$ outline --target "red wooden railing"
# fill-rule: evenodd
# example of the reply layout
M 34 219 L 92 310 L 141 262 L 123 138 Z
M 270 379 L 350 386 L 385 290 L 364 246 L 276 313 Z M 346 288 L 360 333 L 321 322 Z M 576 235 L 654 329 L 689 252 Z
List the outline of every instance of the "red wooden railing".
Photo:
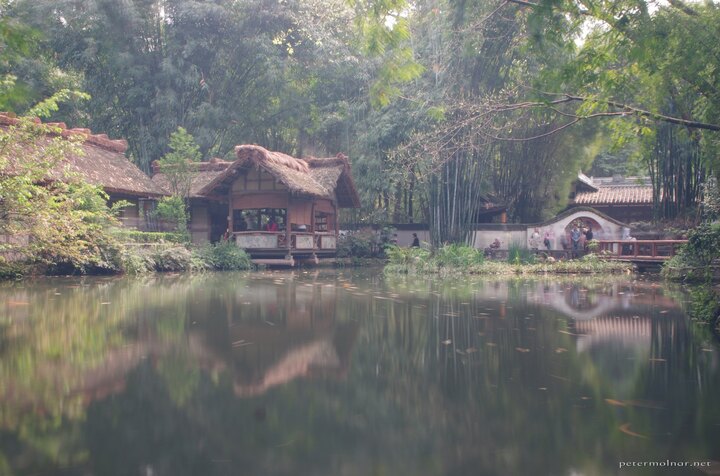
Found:
M 687 243 L 687 240 L 599 240 L 599 252 L 609 259 L 613 259 L 633 261 L 663 261 L 669 259 L 675 255 L 680 245 Z

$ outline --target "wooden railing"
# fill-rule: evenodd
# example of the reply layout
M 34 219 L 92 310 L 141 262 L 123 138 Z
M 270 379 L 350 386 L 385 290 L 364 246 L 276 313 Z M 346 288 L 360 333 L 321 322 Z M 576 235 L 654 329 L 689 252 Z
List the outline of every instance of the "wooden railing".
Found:
M 669 259 L 677 253 L 679 246 L 687 243 L 687 240 L 599 240 L 599 247 L 598 251 L 603 254 L 606 258 L 612 259 L 632 261 L 663 261 Z
M 287 236 L 286 231 L 255 231 L 250 231 L 234 232 L 233 235 L 238 245 L 245 249 L 288 249 Z M 336 238 L 334 234 L 330 233 L 297 232 L 293 230 L 290 234 L 289 250 L 320 250 L 335 249 L 336 243 Z

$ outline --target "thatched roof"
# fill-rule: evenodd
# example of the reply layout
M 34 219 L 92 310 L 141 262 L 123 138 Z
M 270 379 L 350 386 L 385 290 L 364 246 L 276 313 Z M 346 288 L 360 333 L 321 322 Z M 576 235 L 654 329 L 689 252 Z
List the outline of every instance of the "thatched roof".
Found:
M 201 190 L 225 171 L 234 162 L 224 161 L 213 157 L 210 161 L 191 164 L 192 176 L 191 180 L 190 195 L 191 198 L 205 198 L 205 195 L 201 194 Z M 154 161 L 152 165 L 153 171 L 152 180 L 160 187 L 169 193 L 171 187 L 167 176 L 162 170 L 158 162 Z
M 315 180 L 328 190 L 334 190 L 339 206 L 346 208 L 356 208 L 360 207 L 360 200 L 352 177 L 351 170 L 348 158 L 342 154 L 338 154 L 335 158 L 310 158 L 304 159 L 310 167 L 310 174 Z
M 123 140 L 111 140 L 104 134 L 93 134 L 87 129 L 69 129 L 62 123 L 47 123 L 46 126 L 51 126 L 54 130 L 46 132 L 36 140 L 47 143 L 54 137 L 60 136 L 67 138 L 80 139 L 80 154 L 69 154 L 60 166 L 64 169 L 77 173 L 90 184 L 101 186 L 106 192 L 132 196 L 153 197 L 167 194 L 136 166 L 127 159 L 124 154 L 127 148 L 127 142 Z M 5 128 L 15 126 L 20 122 L 16 118 L 4 113 L 0 113 L 0 127 Z M 62 178 L 62 170 L 55 170 L 51 179 Z M 35 123 L 40 124 L 38 119 Z
M 256 145 L 239 145 L 235 149 L 237 159 L 233 163 L 224 162 L 227 166 L 213 177 L 205 177 L 210 180 L 201 188 L 196 189 L 194 180 L 193 186 L 198 196 L 211 196 L 218 190 L 226 188 L 240 174 L 245 173 L 253 166 L 264 170 L 294 193 L 322 198 L 331 198 L 336 195 L 339 207 L 360 207 L 360 201 L 350 174 L 350 167 L 348 159 L 341 155 L 335 158 L 321 159 L 312 158 L 306 159 L 297 159 L 285 154 L 268 150 Z

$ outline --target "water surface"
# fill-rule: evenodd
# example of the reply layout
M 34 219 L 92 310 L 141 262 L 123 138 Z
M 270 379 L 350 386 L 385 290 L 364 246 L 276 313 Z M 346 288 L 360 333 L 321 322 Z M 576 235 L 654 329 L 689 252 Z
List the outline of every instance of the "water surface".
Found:
M 619 468 L 621 461 L 703 462 L 720 460 L 720 350 L 707 328 L 687 319 L 681 291 L 643 280 L 437 281 L 383 277 L 379 270 L 349 271 L 321 270 L 243 274 L 169 275 L 144 278 L 68 278 L 9 284 L 0 287 L 0 475 L 455 475 L 532 474 L 575 475 L 636 474 L 703 474 L 692 469 Z

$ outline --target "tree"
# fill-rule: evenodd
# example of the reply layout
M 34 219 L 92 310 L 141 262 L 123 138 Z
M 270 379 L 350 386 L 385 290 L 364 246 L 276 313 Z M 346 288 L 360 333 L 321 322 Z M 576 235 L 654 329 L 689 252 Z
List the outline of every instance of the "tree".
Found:
M 178 127 L 177 131 L 172 133 L 169 140 L 170 152 L 164 155 L 158 162 L 160 169 L 168 180 L 171 196 L 162 198 L 158 204 L 157 213 L 160 218 L 175 223 L 178 231 L 186 233 L 187 231 L 189 199 L 196 162 L 200 161 L 202 155 L 192 136 L 183 127 Z
M 668 218 L 686 215 L 698 202 L 702 183 L 707 173 L 720 174 L 718 159 L 720 122 L 720 77 L 717 72 L 720 52 L 716 39 L 719 32 L 720 7 L 713 3 L 687 5 L 679 0 L 653 9 L 649 1 L 629 0 L 614 2 L 532 2 L 512 1 L 525 7 L 529 21 L 535 26 L 536 34 L 530 38 L 529 47 L 539 53 L 569 44 L 575 50 L 562 65 L 553 64 L 543 69 L 534 84 L 536 102 L 525 103 L 530 107 L 555 108 L 573 103 L 578 107 L 561 111 L 568 122 L 599 117 L 617 118 L 613 125 L 617 143 L 638 145 L 653 181 L 658 215 Z M 551 34 L 563 20 L 569 26 L 563 35 Z
M 117 270 L 116 256 L 119 247 L 107 230 L 117 224 L 113 210 L 106 205 L 107 197 L 100 188 L 86 183 L 76 175 L 65 171 L 63 163 L 67 155 L 83 153 L 75 142 L 61 137 L 58 130 L 23 117 L 17 124 L 0 128 L 0 194 L 1 200 L 0 233 L 9 239 L 1 248 L 7 255 L 28 263 L 40 265 L 56 271 L 77 271 L 84 272 L 95 269 Z

